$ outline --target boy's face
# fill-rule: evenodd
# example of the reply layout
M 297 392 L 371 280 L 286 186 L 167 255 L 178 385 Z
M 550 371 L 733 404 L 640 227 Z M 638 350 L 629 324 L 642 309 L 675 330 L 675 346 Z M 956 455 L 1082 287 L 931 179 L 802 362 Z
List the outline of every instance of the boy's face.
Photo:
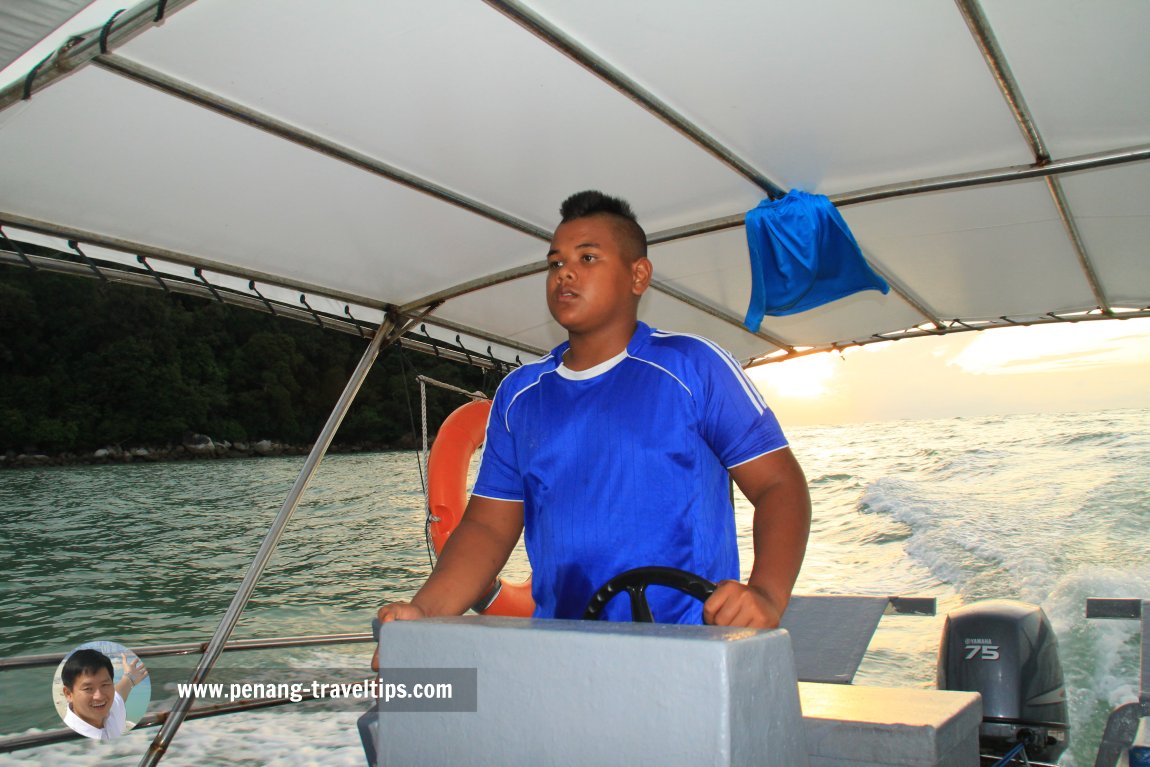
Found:
M 115 691 L 112 678 L 106 669 L 102 668 L 94 673 L 81 672 L 75 679 L 72 688 L 64 687 L 65 696 L 73 712 L 82 719 L 93 726 L 102 728 L 106 719 L 110 713 L 114 699 Z
M 646 290 L 650 276 L 649 263 L 646 258 L 631 259 L 623 247 L 616 222 L 610 215 L 596 215 L 563 223 L 555 231 L 547 258 L 549 267 L 546 292 L 548 308 L 555 320 L 571 334 L 587 334 L 606 329 L 621 329 L 631 334 L 636 317 L 638 297 Z

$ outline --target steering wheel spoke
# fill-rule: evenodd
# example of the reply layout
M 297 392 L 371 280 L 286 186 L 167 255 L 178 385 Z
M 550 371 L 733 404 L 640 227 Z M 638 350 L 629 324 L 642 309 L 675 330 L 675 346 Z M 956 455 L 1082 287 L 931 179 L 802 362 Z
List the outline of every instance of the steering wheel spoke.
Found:
M 697 575 L 680 569 L 660 566 L 650 566 L 632 569 L 612 578 L 591 597 L 583 616 L 584 620 L 596 620 L 600 618 L 608 602 L 619 593 L 625 591 L 630 598 L 633 622 L 655 622 L 646 595 L 646 588 L 651 585 L 668 586 L 704 602 L 715 591 L 715 584 Z

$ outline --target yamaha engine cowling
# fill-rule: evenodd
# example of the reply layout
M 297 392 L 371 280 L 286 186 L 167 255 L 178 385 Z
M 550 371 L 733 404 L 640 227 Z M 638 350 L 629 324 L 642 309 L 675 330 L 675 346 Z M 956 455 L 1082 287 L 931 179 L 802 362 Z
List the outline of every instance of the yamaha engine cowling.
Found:
M 938 662 L 938 685 L 940 689 L 978 692 L 982 696 L 983 720 L 980 726 L 980 748 L 983 753 L 1001 756 L 1021 742 L 1027 743 L 1026 754 L 1031 759 L 1053 764 L 1068 745 L 1069 727 L 1066 697 L 1056 637 L 1044 612 L 1038 606 L 1010 600 L 993 600 L 965 606 L 948 614 L 944 627 Z

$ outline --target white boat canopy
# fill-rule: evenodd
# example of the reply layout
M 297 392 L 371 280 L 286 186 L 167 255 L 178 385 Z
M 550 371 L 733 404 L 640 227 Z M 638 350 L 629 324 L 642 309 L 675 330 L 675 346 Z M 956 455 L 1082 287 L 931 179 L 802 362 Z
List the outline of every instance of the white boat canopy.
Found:
M 630 199 L 650 237 L 656 282 L 640 313 L 652 326 L 707 334 L 748 364 L 877 341 L 1007 325 L 1150 315 L 1150 45 L 1150 2 L 1033 0 L 741 2 L 707 3 L 682 0 L 437 0 L 426 2 L 271 0 L 152 0 L 71 38 L 0 94 L 0 260 L 221 297 L 355 332 L 389 320 L 408 330 L 407 343 L 437 339 L 507 361 L 534 356 L 563 339 L 544 306 L 541 272 L 560 202 L 573 191 L 595 188 Z M 828 195 L 842 212 L 872 266 L 893 286 L 890 293 L 865 292 L 789 317 L 768 317 L 757 334 L 741 327 L 750 294 L 750 266 L 742 223 L 745 211 L 792 188 Z M 8 64 L 74 11 L 77 3 L 14 1 L 0 11 L 0 65 Z

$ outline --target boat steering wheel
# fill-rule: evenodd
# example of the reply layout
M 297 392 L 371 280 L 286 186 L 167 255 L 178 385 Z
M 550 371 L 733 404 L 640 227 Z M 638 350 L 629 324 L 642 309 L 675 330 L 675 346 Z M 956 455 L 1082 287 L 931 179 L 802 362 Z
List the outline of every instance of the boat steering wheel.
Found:
M 611 579 L 592 595 L 583 616 L 583 620 L 596 620 L 600 618 L 607 603 L 615 596 L 623 591 L 627 592 L 631 601 L 633 622 L 654 622 L 645 591 L 649 585 L 658 585 L 674 588 L 703 602 L 716 590 L 716 585 L 700 576 L 681 569 L 659 566 L 649 566 L 629 570 Z

